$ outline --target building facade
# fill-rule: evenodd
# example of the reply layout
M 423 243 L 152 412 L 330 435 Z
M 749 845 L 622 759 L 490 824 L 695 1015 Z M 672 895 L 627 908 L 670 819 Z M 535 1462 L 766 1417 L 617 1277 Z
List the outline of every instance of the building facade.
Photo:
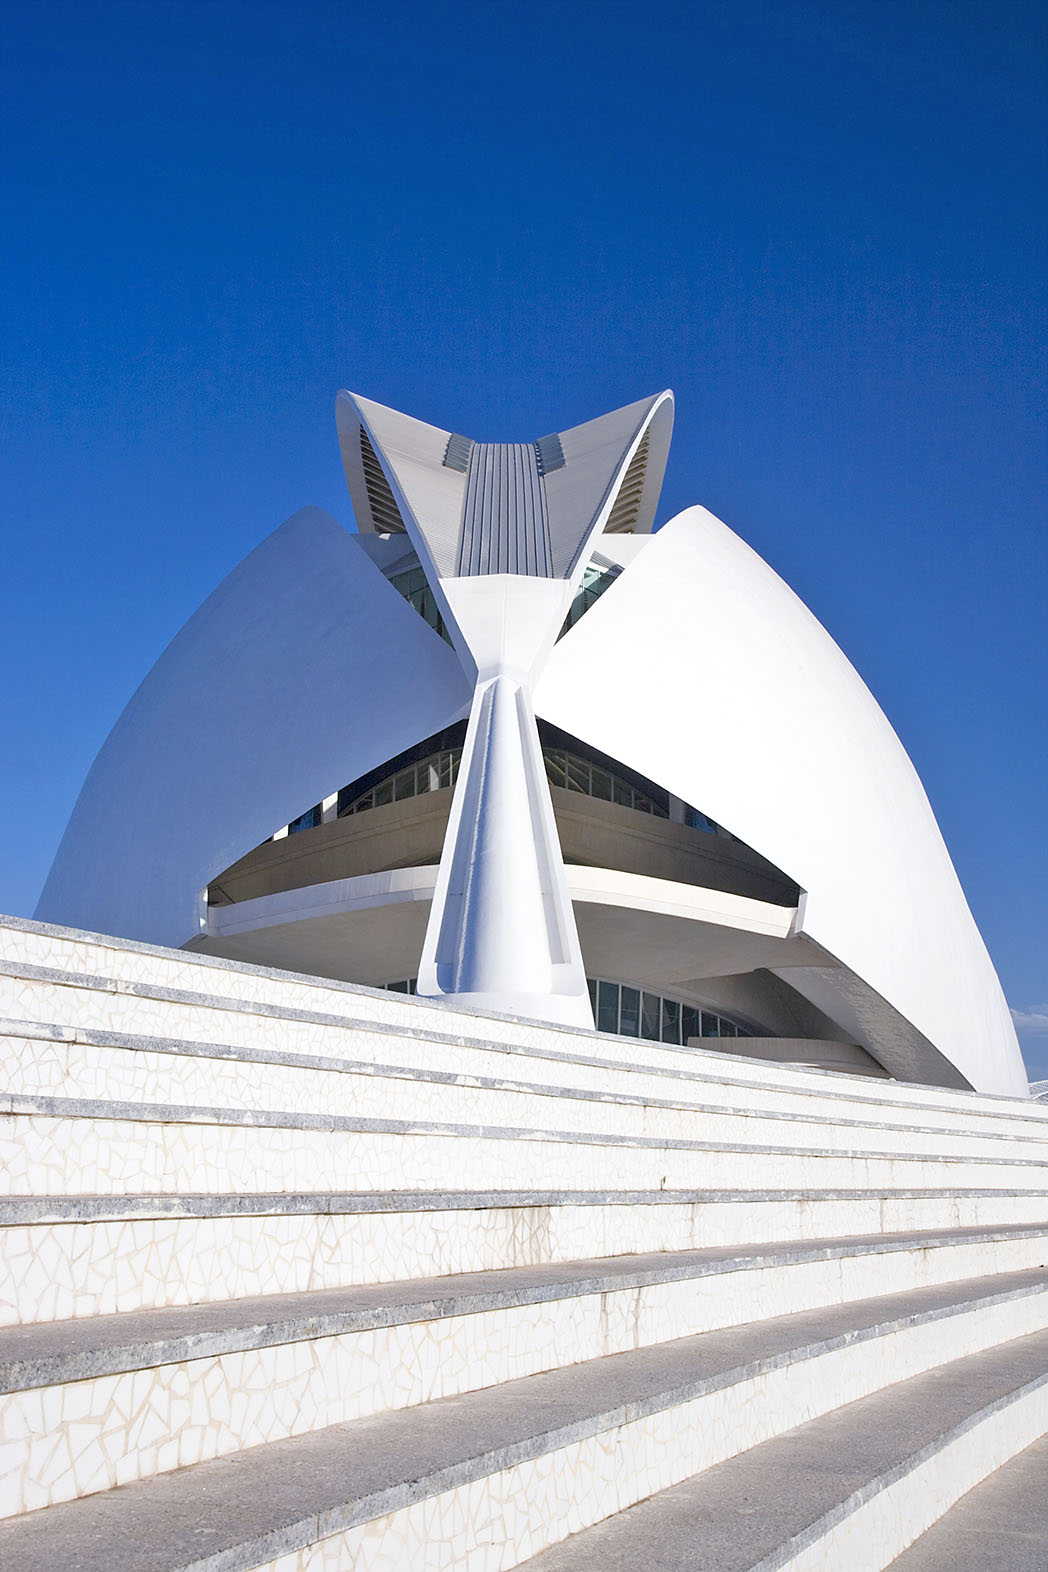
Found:
M 726 526 L 696 506 L 652 532 L 673 426 L 668 392 L 529 444 L 479 443 L 344 392 L 337 401 L 339 438 L 359 533 L 308 507 L 287 521 L 241 563 L 182 629 L 129 703 L 89 773 L 36 912 L 43 919 L 532 1018 L 683 1045 L 704 1038 L 729 1051 L 923 1083 L 1025 1096 L 1026 1078 L 1005 1000 L 915 771 L 883 713 L 839 648 L 781 579 Z

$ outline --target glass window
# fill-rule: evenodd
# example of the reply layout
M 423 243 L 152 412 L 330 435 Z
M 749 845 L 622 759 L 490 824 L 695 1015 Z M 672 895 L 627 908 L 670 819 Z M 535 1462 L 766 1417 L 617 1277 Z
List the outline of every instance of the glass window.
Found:
M 681 1040 L 681 1021 L 680 1004 L 676 1001 L 663 997 L 662 1004 L 662 1041 L 679 1045 Z
M 304 830 L 313 828 L 322 821 L 322 807 L 317 805 L 288 824 L 288 835 L 297 833 Z
M 598 984 L 597 1029 L 603 1032 L 618 1033 L 619 988 L 617 984 L 601 980 Z
M 393 790 L 394 800 L 402 800 L 416 795 L 416 768 L 412 766 L 407 769 L 398 773 L 393 779 Z
M 641 1030 L 640 1036 L 655 1041 L 660 1041 L 660 1007 L 661 1001 L 658 995 L 645 992 L 642 995 Z
M 594 765 L 591 772 L 591 793 L 594 798 L 608 801 L 612 800 L 612 777 L 606 770 Z
M 640 1028 L 640 990 L 623 985 L 621 989 L 620 1008 L 620 1021 L 619 1030 L 622 1035 L 638 1037 Z
M 588 763 L 568 753 L 566 757 L 567 773 L 567 785 L 569 789 L 584 793 L 588 795 L 590 791 L 590 768 Z
M 587 985 L 598 1031 L 686 1046 L 690 1040 L 698 1038 L 754 1037 L 760 1034 L 754 1028 L 739 1024 L 710 1011 L 628 985 L 588 977 Z
M 376 785 L 373 792 L 373 798 L 375 806 L 383 805 L 393 801 L 393 782 L 391 778 Z
M 552 785 L 564 787 L 566 783 L 566 763 L 564 753 L 560 750 L 546 750 L 544 754 L 547 776 Z

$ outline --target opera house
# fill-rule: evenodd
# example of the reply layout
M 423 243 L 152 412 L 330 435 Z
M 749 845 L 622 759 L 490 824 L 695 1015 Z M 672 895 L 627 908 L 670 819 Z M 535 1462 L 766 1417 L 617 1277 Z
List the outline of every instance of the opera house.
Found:
M 653 528 L 672 429 L 669 393 L 533 442 L 486 444 L 342 393 L 337 421 L 358 533 L 306 508 L 265 539 L 196 611 L 133 696 L 90 770 L 34 918 L 0 918 L 0 1566 L 35 1572 L 585 1572 L 657 1566 L 671 1572 L 1022 1572 L 1042 1565 L 1048 1525 L 1048 1107 L 1029 1091 L 1003 996 L 914 768 L 876 702 L 832 639 L 768 565 L 702 507 Z
M 931 1085 L 1025 1096 L 1026 1078 L 1004 998 L 914 767 L 861 677 L 797 596 L 739 537 L 699 506 L 653 528 L 673 428 L 669 392 L 530 443 L 480 443 L 344 392 L 337 403 L 339 437 L 358 533 L 312 507 L 293 515 L 238 566 L 187 623 L 145 679 L 102 748 L 77 803 L 36 913 L 43 920 L 270 967 L 410 992 L 468 1007 L 682 1046 L 706 1038 L 721 1051 Z

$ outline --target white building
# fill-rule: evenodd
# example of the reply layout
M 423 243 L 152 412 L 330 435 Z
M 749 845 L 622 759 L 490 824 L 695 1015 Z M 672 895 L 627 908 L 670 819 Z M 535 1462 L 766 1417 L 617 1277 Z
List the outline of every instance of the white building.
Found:
M 1025 1096 L 1027 1081 L 1006 1004 L 915 770 L 873 697 L 824 629 L 760 557 L 702 507 L 690 508 L 651 534 L 673 426 L 668 392 L 531 444 L 480 444 L 344 392 L 338 399 L 338 428 L 359 534 L 310 507 L 291 517 L 234 570 L 183 628 L 132 698 L 89 772 L 36 912 L 48 921 L 578 1026 L 678 1043 L 707 1035 L 746 1054 L 946 1086 Z

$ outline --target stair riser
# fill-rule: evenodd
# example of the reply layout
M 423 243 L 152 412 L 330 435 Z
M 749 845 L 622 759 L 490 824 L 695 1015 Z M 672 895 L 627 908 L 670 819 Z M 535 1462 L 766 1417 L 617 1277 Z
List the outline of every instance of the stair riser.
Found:
M 398 1025 L 548 1052 L 590 1052 L 631 1065 L 638 1057 L 636 1045 L 606 1038 L 593 1039 L 541 1025 L 428 1006 L 422 1000 L 278 974 L 271 977 L 234 965 L 215 965 L 185 952 L 158 951 L 114 941 L 93 939 L 76 930 L 40 932 L 6 922 L 0 934 L 0 969 L 5 961 L 111 980 L 115 989 L 141 985 L 223 996 L 241 1002 L 346 1016 L 388 1027 Z M 38 1011 L 30 1006 L 50 985 L 0 974 L 0 1015 L 91 1024 L 85 1014 L 87 989 L 74 989 L 78 1001 L 72 1012 L 52 1007 Z M 751 1073 L 755 1084 L 810 1091 L 819 1078 L 784 1066 L 747 1066 L 731 1060 L 705 1061 L 714 1077 L 720 1073 L 744 1080 Z M 979 1116 L 969 1096 L 935 1088 L 905 1087 L 905 1096 L 928 1106 Z M 859 1092 L 874 1104 L 883 1098 L 890 1106 L 899 1089 L 834 1077 L 829 1086 Z M 681 1056 L 645 1041 L 642 1062 L 678 1068 Z M 1045 1117 L 1016 1101 L 1005 1104 L 1009 1116 Z M 119 994 L 106 992 L 103 1007 L 109 1009 Z M 362 1039 L 376 1052 L 376 1037 L 362 1032 Z M 215 1019 L 233 1020 L 233 1012 L 221 1011 Z M 103 1028 L 125 1029 L 108 1020 L 100 1023 Z M 233 1041 L 227 1034 L 214 1040 Z M 280 1028 L 298 1023 L 278 1022 Z
M 861 1148 L 889 1153 L 912 1150 L 916 1137 L 911 1129 L 847 1123 L 844 1109 L 835 1122 L 599 1101 L 506 1089 L 219 1058 L 8 1038 L 4 1042 L 4 1082 L 14 1094 L 152 1104 L 374 1118 L 546 1128 L 566 1123 L 581 1133 L 680 1140 L 741 1141 L 793 1147 Z M 923 1154 L 994 1159 L 1011 1155 L 1048 1163 L 1048 1139 L 986 1137 L 958 1128 L 919 1136 Z M 689 1097 L 701 1096 L 701 1088 L 690 1088 Z M 908 1123 L 902 1111 L 893 1122 Z
M 1042 1194 L 1028 1197 L 910 1198 L 627 1205 L 563 1205 L 473 1210 L 170 1218 L 22 1225 L 0 1228 L 0 1326 L 229 1299 L 569 1261 L 595 1256 L 966 1227 L 1048 1223 L 1048 1202 Z
M 826 1529 L 815 1541 L 786 1559 L 764 1562 L 752 1572 L 825 1572 L 829 1568 L 862 1567 L 870 1572 L 881 1572 L 964 1495 L 1048 1432 L 1048 1388 L 1042 1385 L 1000 1408 L 938 1448 L 933 1455 L 899 1479 L 888 1482 L 869 1501 L 854 1504 L 843 1520 Z
M 489 1042 L 448 1043 L 410 1034 L 282 1018 L 169 999 L 0 977 L 0 1016 L 44 1022 L 76 1021 L 79 1031 L 115 1032 L 331 1059 L 346 1059 L 450 1074 L 507 1078 L 588 1090 L 723 1104 L 728 1108 L 764 1110 L 771 1104 L 781 1113 L 879 1120 L 987 1134 L 1027 1134 L 1044 1139 L 1048 1128 L 1048 1114 L 1020 1103 L 966 1105 L 961 1098 L 925 1088 L 871 1083 L 855 1077 L 822 1077 L 797 1071 L 784 1086 L 782 1068 L 708 1059 L 702 1054 L 668 1050 L 656 1044 L 552 1033 L 539 1027 L 520 1026 L 515 1052 L 497 1046 L 502 1037 L 486 1029 L 492 1022 L 477 1020 Z M 445 1033 L 471 1027 L 477 1018 L 440 1011 L 440 1027 Z M 397 1028 L 410 1005 L 402 1002 L 381 1018 L 386 1028 Z M 611 1061 L 595 1065 L 573 1063 L 571 1055 Z M 218 986 L 206 975 L 196 986 Z M 670 1073 L 652 1074 L 648 1065 Z M 420 1031 L 422 1021 L 409 1022 Z
M 0 1116 L 0 1193 L 16 1196 L 129 1195 L 163 1192 L 277 1192 L 313 1190 L 469 1189 L 481 1174 L 492 1188 L 602 1188 L 612 1174 L 620 1187 L 633 1189 L 760 1188 L 799 1189 L 1044 1188 L 1044 1168 L 1034 1164 L 877 1155 L 675 1148 L 462 1131 L 451 1134 L 310 1129 L 294 1125 L 165 1121 L 89 1117 L 71 1119 L 37 1113 Z
M 427 1572 L 480 1572 L 513 1567 L 550 1545 L 693 1474 L 829 1410 L 880 1389 L 889 1370 L 893 1381 L 936 1367 L 945 1357 L 935 1345 L 934 1331 L 944 1331 L 940 1324 L 909 1337 L 904 1333 L 765 1374 L 744 1383 L 565 1444 L 533 1460 L 520 1461 L 401 1507 L 305 1547 L 266 1559 L 264 1545 L 256 1555 L 221 1562 L 225 1572 L 394 1572 L 424 1566 Z M 821 1572 L 868 1566 L 860 1557 L 815 1563 Z M 1043 1408 L 1035 1396 L 1029 1426 L 1035 1426 Z M 988 1329 L 971 1329 L 973 1352 Z
M 322 1427 L 491 1385 L 559 1366 L 567 1347 L 579 1361 L 767 1316 L 826 1305 L 849 1297 L 836 1263 L 738 1274 L 711 1282 L 673 1284 L 485 1312 L 191 1360 L 118 1375 L 79 1380 L 0 1397 L 0 1433 L 6 1437 L 0 1492 L 0 1518 Z M 1048 1293 L 1043 1292 L 937 1321 L 931 1338 L 927 1325 L 887 1335 L 883 1352 L 902 1339 L 903 1356 L 939 1362 L 1048 1325 Z M 901 1260 L 880 1276 L 877 1261 L 856 1275 L 854 1299 L 869 1295 L 871 1278 L 883 1293 L 925 1282 L 918 1262 Z M 49 1437 L 56 1459 L 43 1462 L 42 1436 Z M 866 1369 L 869 1351 L 863 1343 L 856 1365 Z M 923 1353 L 907 1355 L 908 1339 Z

